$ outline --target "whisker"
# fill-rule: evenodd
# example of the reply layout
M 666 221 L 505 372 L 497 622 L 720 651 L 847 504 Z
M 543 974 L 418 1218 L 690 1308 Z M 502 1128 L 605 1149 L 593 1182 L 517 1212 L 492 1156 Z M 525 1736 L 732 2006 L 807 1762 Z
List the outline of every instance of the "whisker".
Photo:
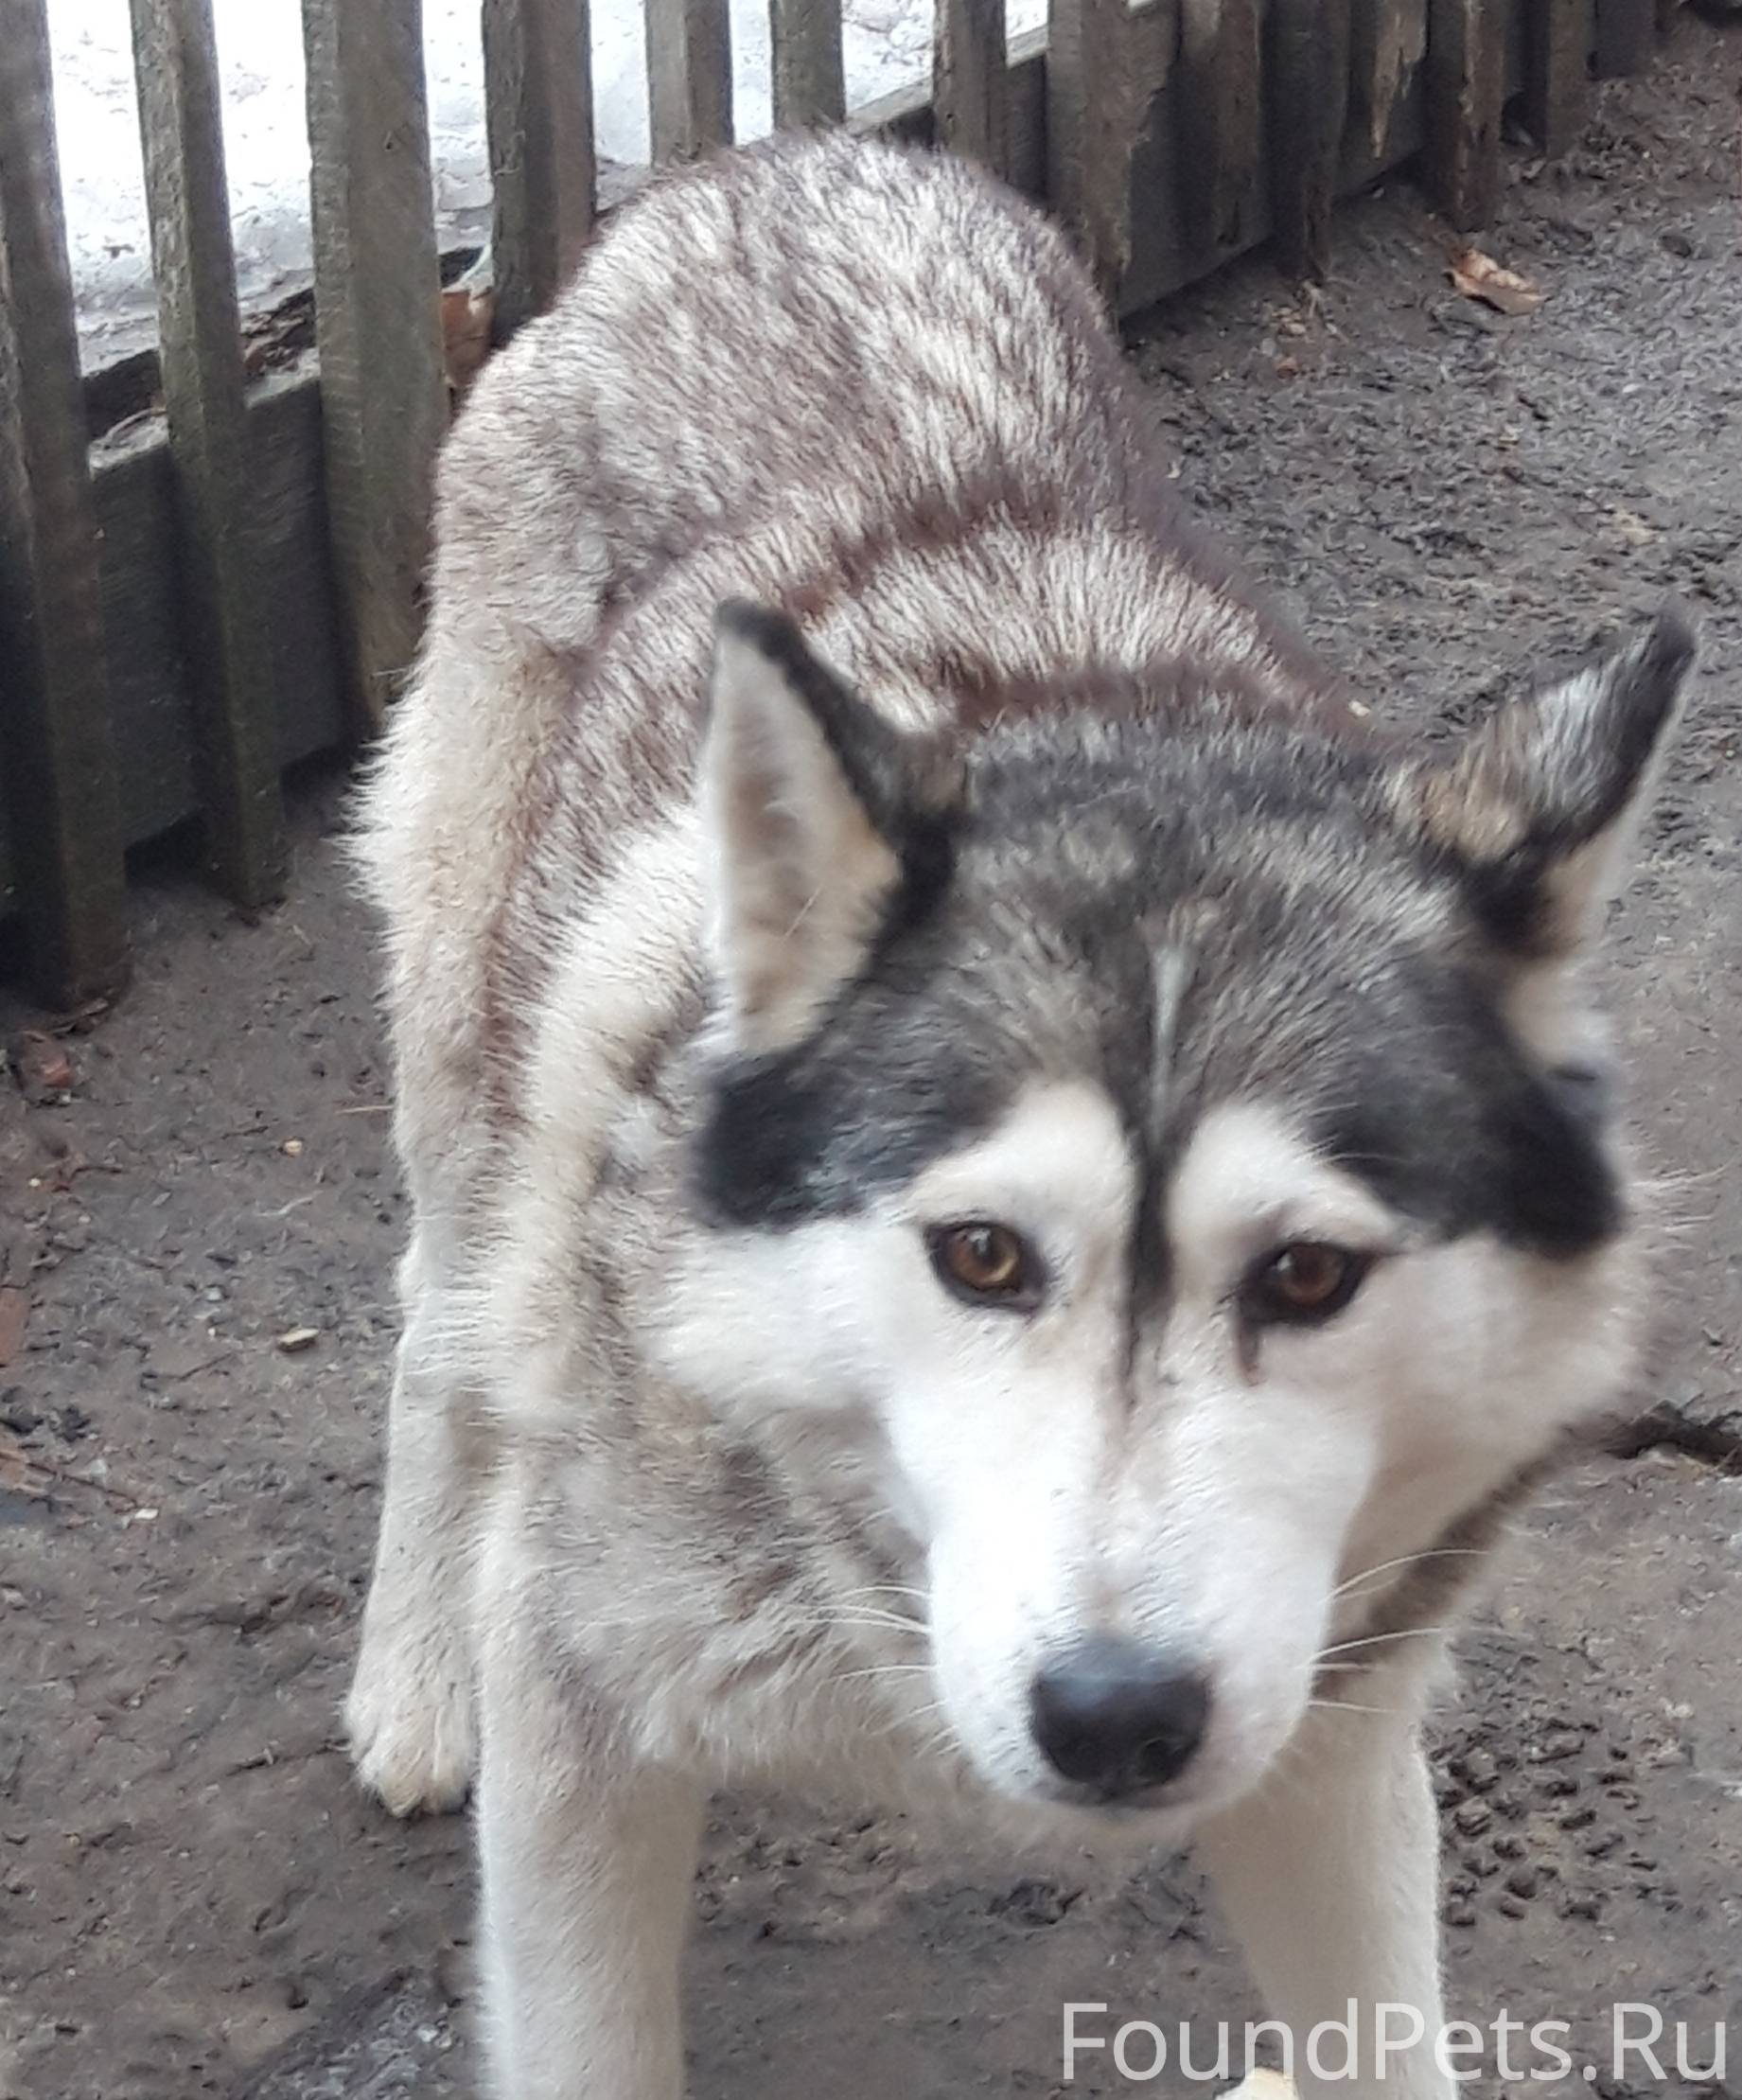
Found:
M 896 1716 L 879 1733 L 880 1737 L 887 1737 L 913 1723 L 943 1712 L 944 1702 L 940 1698 L 918 1707 L 906 1710 Z M 932 1731 L 941 1740 L 942 1731 Z M 945 1729 L 950 1725 L 945 1721 Z
M 845 1610 L 832 1610 L 821 1615 L 825 1621 L 866 1625 L 882 1624 L 907 1630 L 927 1631 L 924 1622 L 888 1609 L 871 1606 L 857 1606 Z
M 836 1674 L 829 1681 L 837 1684 L 903 1674 L 931 1673 L 931 1663 L 895 1663 L 871 1667 Z
M 1379 1633 L 1334 1644 L 1320 1650 L 1314 1661 L 1314 1668 L 1329 1658 L 1339 1654 L 1393 1641 L 1437 1636 L 1450 1637 L 1457 1629 L 1442 1626 L 1412 1628 Z
M 831 1610 L 809 1615 L 802 1623 L 809 1629 L 852 1629 L 890 1631 L 928 1637 L 932 1630 L 923 1622 L 875 1609 L 846 1612 Z
M 1437 1558 L 1464 1557 L 1482 1558 L 1482 1549 L 1435 1548 L 1404 1555 L 1366 1569 L 1349 1578 L 1331 1591 L 1329 1600 L 1333 1602 L 1345 1596 L 1357 1585 L 1407 1566 Z
M 1364 1715 L 1396 1718 L 1399 1710 L 1387 1707 L 1382 1708 L 1342 1702 L 1312 1699 L 1306 1703 L 1310 1709 L 1352 1713 Z

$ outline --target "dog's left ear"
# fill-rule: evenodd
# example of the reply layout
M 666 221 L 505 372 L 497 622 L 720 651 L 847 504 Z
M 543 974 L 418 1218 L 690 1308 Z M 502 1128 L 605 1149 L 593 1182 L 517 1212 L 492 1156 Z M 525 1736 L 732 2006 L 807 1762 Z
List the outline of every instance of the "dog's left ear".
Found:
M 861 971 L 876 941 L 897 921 L 918 915 L 948 879 L 952 818 L 960 799 L 960 770 L 924 743 L 897 730 L 813 655 L 790 621 L 759 608 L 733 600 L 717 613 L 710 714 L 701 768 L 701 803 L 711 862 L 711 956 L 731 1048 L 757 1056 L 799 1041 L 847 982 Z
M 1455 856 L 1483 926 L 1497 947 L 1525 962 L 1571 960 L 1599 927 L 1605 908 L 1623 879 L 1635 831 L 1679 714 L 1683 687 L 1697 649 L 1693 630 L 1680 613 L 1666 609 L 1629 645 L 1497 715 L 1478 731 L 1453 761 L 1412 769 L 1401 785 L 1429 837 Z

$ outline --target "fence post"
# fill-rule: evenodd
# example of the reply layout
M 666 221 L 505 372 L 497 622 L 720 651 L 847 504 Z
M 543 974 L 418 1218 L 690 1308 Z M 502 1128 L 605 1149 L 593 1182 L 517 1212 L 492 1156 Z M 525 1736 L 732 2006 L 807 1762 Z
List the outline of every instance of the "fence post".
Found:
M 49 1005 L 66 1006 L 116 988 L 127 976 L 122 843 L 104 655 L 97 535 L 73 298 L 57 161 L 45 0 L 12 0 L 0 39 L 0 758 L 37 993 Z
M 1291 274 L 1322 279 L 1328 271 L 1331 223 L 1350 98 L 1352 0 L 1272 0 L 1266 57 L 1272 85 L 1269 168 L 1274 238 L 1280 266 Z
M 1490 222 L 1497 208 L 1501 179 L 1501 125 L 1504 97 L 1506 22 L 1502 0 L 1431 0 L 1427 59 L 1427 171 L 1432 200 L 1458 231 L 1469 231 Z
M 1358 166 L 1375 175 L 1392 163 L 1391 144 L 1423 62 L 1427 46 L 1429 0 L 1355 0 L 1351 8 L 1348 130 Z
M 419 634 L 432 464 L 447 415 L 419 0 L 303 0 L 317 313 L 328 517 L 351 690 L 359 733 L 373 733 L 414 656 Z
M 1049 201 L 1085 255 L 1104 294 L 1114 305 L 1132 255 L 1132 168 L 1147 106 L 1149 84 L 1136 79 L 1131 61 L 1131 10 L 1127 0 L 1049 0 L 1046 75 Z
M 772 109 L 774 127 L 779 130 L 838 122 L 846 115 L 840 0 L 770 0 Z
M 588 0 L 484 0 L 483 18 L 487 126 L 494 197 L 492 249 L 497 339 L 501 342 L 550 304 L 577 263 L 590 235 L 595 206 L 595 161 L 592 116 L 590 43 Z
M 1007 18 L 1005 0 L 937 0 L 934 38 L 932 100 L 938 142 L 1003 177 L 1008 168 Z
M 1258 197 L 1264 134 L 1262 35 L 1258 0 L 1181 0 L 1180 62 L 1182 93 L 1179 98 L 1181 216 L 1194 245 L 1206 254 L 1244 245 Z
M 195 769 L 205 815 L 209 856 L 221 887 L 239 904 L 255 907 L 281 893 L 286 869 L 280 772 L 281 733 L 259 615 L 266 582 L 258 561 L 240 337 L 211 0 L 132 0 L 136 82 L 160 325 L 160 361 L 176 502 L 184 614 L 194 714 Z
M 732 140 L 733 131 L 730 18 L 727 0 L 643 0 L 651 148 L 654 160 L 691 159 Z
M 1592 0 L 1537 0 L 1525 12 L 1526 43 L 1525 122 L 1547 156 L 1559 156 L 1573 145 L 1584 128 L 1589 105 L 1591 67 L 1594 30 Z
M 1598 79 L 1632 75 L 1644 69 L 1651 54 L 1657 24 L 1655 0 L 1596 0 L 1594 71 Z

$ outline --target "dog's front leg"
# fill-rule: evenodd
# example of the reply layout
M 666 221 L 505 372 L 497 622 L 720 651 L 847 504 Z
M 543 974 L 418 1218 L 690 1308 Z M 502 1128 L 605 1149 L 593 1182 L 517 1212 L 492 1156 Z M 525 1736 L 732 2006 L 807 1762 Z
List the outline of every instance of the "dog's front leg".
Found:
M 1394 1713 L 1311 1710 L 1281 1765 L 1258 1790 L 1205 1830 L 1199 1848 L 1273 2015 L 1291 2030 L 1296 2083 L 1302 2094 L 1357 2100 L 1381 2091 L 1393 2100 L 1447 2100 L 1452 2090 L 1434 2047 L 1443 2026 L 1437 1921 L 1437 1826 L 1428 1771 L 1419 1741 L 1416 1687 L 1394 1681 L 1374 1698 L 1397 1702 Z M 1343 2074 L 1345 2042 L 1328 2030 L 1320 2036 L 1316 2074 L 1307 2046 L 1314 2027 L 1347 2021 L 1351 1999 L 1356 2003 L 1356 2075 Z
M 612 1721 L 541 1669 L 534 1643 L 486 1633 L 482 1647 L 482 1753 L 478 1797 L 482 1887 L 485 2041 L 493 2100 L 680 2100 L 683 2081 L 678 1975 L 705 1791 L 689 1776 L 633 1763 Z

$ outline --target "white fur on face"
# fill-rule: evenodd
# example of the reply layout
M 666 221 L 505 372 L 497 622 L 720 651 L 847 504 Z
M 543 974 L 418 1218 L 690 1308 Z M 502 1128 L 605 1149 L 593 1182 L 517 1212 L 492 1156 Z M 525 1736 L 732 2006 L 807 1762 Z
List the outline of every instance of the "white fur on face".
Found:
M 1212 1109 L 1193 1132 L 1166 1195 L 1166 1275 L 1133 1334 L 1129 1263 L 1139 1166 L 1112 1101 L 1086 1084 L 1052 1084 L 1026 1091 L 990 1136 L 942 1158 L 862 1214 L 732 1241 L 686 1324 L 711 1381 L 749 1415 L 832 1407 L 878 1479 L 883 1500 L 925 1555 L 937 1699 L 974 1768 L 999 1791 L 1036 1801 L 1064 1791 L 1030 1734 L 1029 1692 L 1037 1671 L 1095 1633 L 1132 1635 L 1212 1685 L 1212 1721 L 1202 1751 L 1158 1804 L 1158 1836 L 1240 1796 L 1258 1781 L 1303 1721 L 1321 1653 L 1364 1614 L 1376 1594 L 1366 1571 L 1431 1546 L 1453 1518 L 1498 1489 L 1612 1384 L 1618 1354 L 1615 1280 L 1603 1261 L 1557 1265 L 1529 1259 L 1479 1236 L 1435 1244 L 1309 1148 L 1276 1111 L 1244 1104 Z M 1352 1304 L 1319 1328 L 1242 1327 L 1239 1285 L 1265 1255 L 1297 1239 L 1330 1242 L 1377 1258 Z M 1033 1313 L 963 1305 L 931 1273 L 925 1228 L 971 1219 L 1019 1231 L 1047 1264 L 1047 1291 Z

